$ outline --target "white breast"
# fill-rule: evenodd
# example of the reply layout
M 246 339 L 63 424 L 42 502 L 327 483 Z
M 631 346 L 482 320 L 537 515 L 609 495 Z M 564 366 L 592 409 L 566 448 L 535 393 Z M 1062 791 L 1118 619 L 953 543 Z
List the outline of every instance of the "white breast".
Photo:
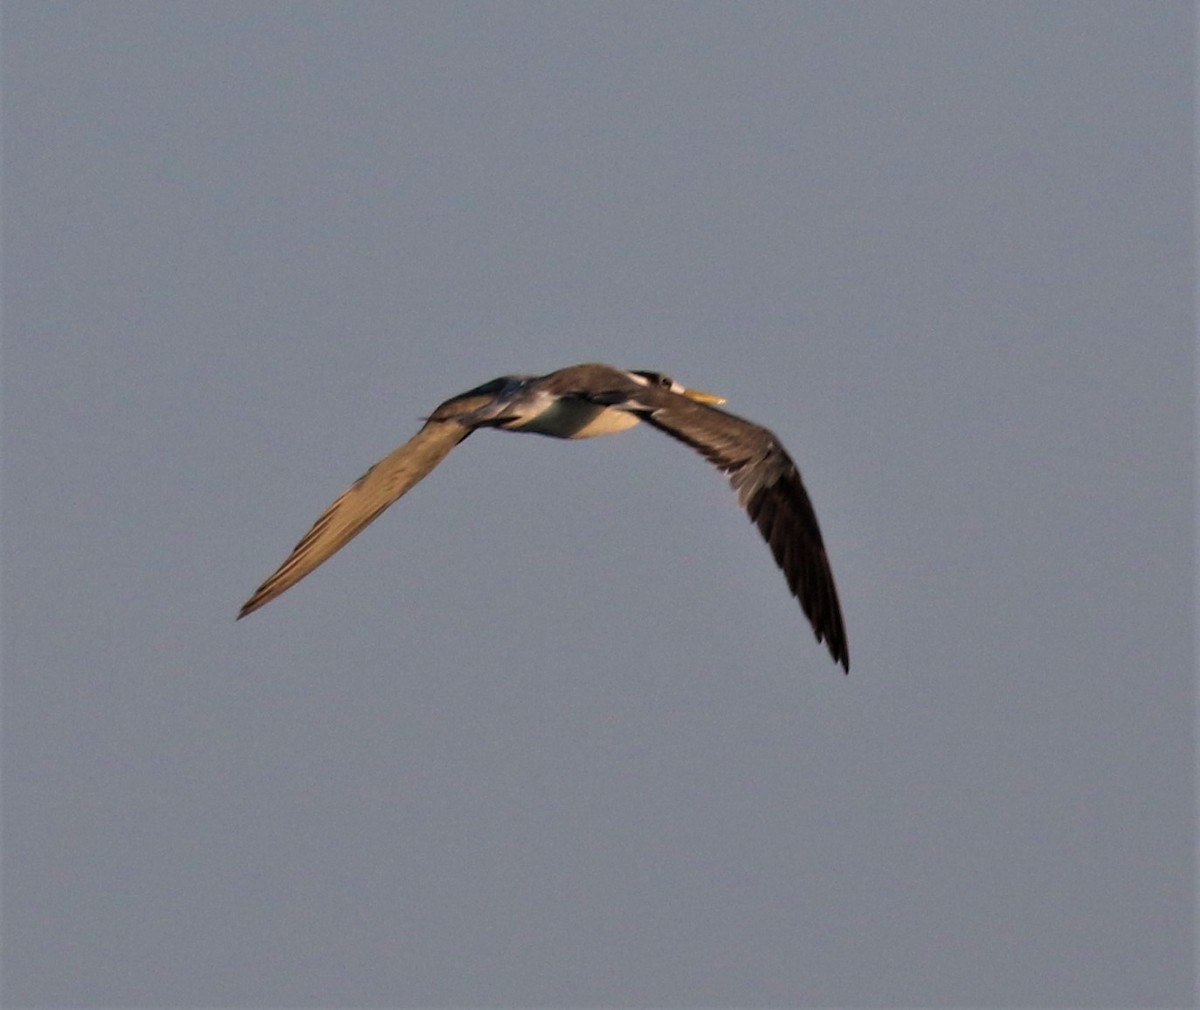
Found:
M 504 426 L 509 430 L 534 433 L 561 438 L 585 438 L 618 433 L 629 429 L 638 423 L 638 418 L 630 413 L 572 399 L 562 399 L 554 402 L 544 411 L 532 418 L 521 420 Z

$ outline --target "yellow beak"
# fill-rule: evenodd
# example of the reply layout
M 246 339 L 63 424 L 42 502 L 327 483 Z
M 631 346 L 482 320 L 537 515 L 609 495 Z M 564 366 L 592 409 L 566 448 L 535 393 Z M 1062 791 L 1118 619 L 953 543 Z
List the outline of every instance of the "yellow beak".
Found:
M 683 395 L 693 400 L 704 404 L 713 405 L 720 405 L 726 402 L 725 398 L 715 394 L 688 388 L 683 389 Z

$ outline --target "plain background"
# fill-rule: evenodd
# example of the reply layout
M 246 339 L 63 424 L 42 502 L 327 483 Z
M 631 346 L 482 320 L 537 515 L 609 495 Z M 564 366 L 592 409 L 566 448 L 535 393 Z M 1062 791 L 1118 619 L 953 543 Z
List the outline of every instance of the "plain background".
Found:
M 3 980 L 5 1006 L 1184 1006 L 1194 1001 L 1192 5 L 1148 2 L 606 3 L 238 3 L 5 3 L 3 20 L 4 260 Z M 586 359 L 667 371 L 775 430 L 797 458 L 821 518 L 846 613 L 853 672 L 845 678 L 818 645 L 725 482 L 693 454 L 650 429 L 579 445 L 483 432 L 316 575 L 243 623 L 233 614 L 331 499 L 445 397 L 506 372 L 541 372 Z

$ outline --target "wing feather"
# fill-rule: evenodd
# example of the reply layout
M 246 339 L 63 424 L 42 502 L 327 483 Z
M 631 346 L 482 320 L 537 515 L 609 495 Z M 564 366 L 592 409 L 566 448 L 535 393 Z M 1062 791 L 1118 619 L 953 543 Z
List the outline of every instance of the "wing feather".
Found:
M 262 607 L 294 585 L 340 549 L 439 464 L 451 450 L 470 434 L 472 428 L 452 419 L 438 419 L 444 404 L 414 437 L 372 466 L 325 510 L 279 568 L 256 590 L 239 611 L 238 620 Z
M 692 447 L 727 476 L 741 504 L 756 525 L 812 627 L 817 641 L 824 641 L 833 659 L 849 671 L 849 657 L 844 624 L 832 572 L 816 515 L 795 463 L 772 432 L 747 420 L 665 389 L 638 389 L 625 404 L 614 406 L 632 411 L 649 424 Z

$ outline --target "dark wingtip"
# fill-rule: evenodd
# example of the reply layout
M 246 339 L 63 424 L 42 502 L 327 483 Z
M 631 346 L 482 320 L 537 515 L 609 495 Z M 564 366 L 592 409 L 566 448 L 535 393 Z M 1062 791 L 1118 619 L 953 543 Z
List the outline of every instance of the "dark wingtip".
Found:
M 838 615 L 838 628 L 840 633 L 835 641 L 827 642 L 835 663 L 843 667 L 844 673 L 848 675 L 850 670 L 849 653 L 844 630 L 841 624 L 840 609 Z
M 848 650 L 844 638 L 838 636 L 832 637 L 828 635 L 822 636 L 818 635 L 818 641 L 824 640 L 826 646 L 836 665 L 841 666 L 848 676 L 850 668 Z
M 848 645 L 846 639 L 839 606 L 837 613 L 837 634 L 832 638 L 827 638 L 827 646 L 836 664 L 842 666 L 845 674 L 849 674 L 850 669 Z

